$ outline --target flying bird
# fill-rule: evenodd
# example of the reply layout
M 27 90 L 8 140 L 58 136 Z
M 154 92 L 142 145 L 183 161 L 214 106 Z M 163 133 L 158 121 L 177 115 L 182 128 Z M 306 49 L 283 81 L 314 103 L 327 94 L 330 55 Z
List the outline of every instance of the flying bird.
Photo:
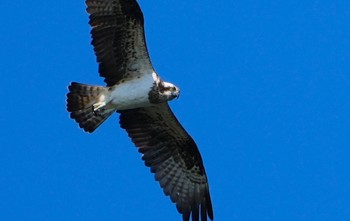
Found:
M 145 41 L 144 24 L 143 14 L 136 0 L 86 0 L 87 10 L 90 21 L 92 42 L 99 66 L 99 73 L 104 79 L 106 86 L 99 86 L 89 85 L 73 82 L 68 87 L 69 91 L 67 95 L 67 109 L 70 113 L 70 117 L 76 121 L 82 129 L 90 133 L 100 126 L 112 113 L 119 112 L 120 126 L 127 131 L 128 135 L 141 153 L 146 166 L 150 167 L 151 172 L 155 174 L 155 178 L 159 183 L 164 192 L 176 205 L 178 212 L 182 214 L 183 220 L 206 221 L 208 217 L 213 221 L 213 212 L 207 177 L 199 151 L 195 142 L 181 125 L 169 107 L 168 102 L 180 96 L 180 89 L 172 83 L 163 81 L 154 69 L 151 63 Z

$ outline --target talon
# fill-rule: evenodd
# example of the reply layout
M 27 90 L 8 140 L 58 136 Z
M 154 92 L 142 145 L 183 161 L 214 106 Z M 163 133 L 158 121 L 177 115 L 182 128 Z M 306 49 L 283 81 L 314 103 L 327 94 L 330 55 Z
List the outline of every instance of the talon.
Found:
M 100 111 L 101 110 L 93 110 L 94 117 L 95 116 L 99 116 L 100 114 L 99 115 Z
M 98 111 L 98 110 L 106 105 L 106 103 L 104 102 L 99 102 L 94 104 L 93 105 L 93 110 L 94 112 Z
M 103 108 L 106 104 L 105 102 L 99 102 L 97 103 L 96 103 L 92 105 L 93 111 L 95 116 L 98 116 Z

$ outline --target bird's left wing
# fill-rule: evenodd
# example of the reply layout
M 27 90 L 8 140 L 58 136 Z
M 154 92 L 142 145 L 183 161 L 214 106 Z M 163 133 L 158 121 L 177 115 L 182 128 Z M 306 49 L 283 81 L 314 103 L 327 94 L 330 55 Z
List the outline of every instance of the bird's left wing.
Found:
M 183 216 L 183 221 L 188 221 L 192 215 L 192 221 L 199 221 L 200 217 L 202 221 L 207 221 L 207 216 L 213 221 L 213 213 L 207 178 L 200 153 L 194 141 L 177 120 L 167 103 L 161 103 L 153 106 L 129 110 L 120 111 L 120 125 L 127 131 L 129 136 L 142 154 L 146 165 L 151 168 L 151 172 L 155 173 L 156 180 L 159 181 L 164 193 L 169 196 L 176 205 L 178 210 Z

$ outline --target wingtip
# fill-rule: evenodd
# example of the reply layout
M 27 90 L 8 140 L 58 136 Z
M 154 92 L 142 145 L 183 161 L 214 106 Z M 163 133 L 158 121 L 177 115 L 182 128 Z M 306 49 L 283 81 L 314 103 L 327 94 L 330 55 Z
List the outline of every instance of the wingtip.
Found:
M 207 211 L 208 217 L 211 218 L 209 219 L 213 221 L 214 219 L 214 215 L 212 205 L 211 199 L 209 191 L 209 186 L 207 186 L 207 193 L 205 198 L 206 204 L 205 206 Z

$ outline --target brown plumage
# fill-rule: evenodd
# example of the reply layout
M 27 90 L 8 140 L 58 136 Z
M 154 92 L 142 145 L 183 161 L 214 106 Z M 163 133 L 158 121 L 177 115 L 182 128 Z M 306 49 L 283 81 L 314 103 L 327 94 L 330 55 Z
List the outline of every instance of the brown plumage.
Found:
M 92 42 L 99 66 L 99 70 L 100 76 L 104 77 L 108 86 L 112 86 L 118 83 L 127 77 L 139 74 L 130 66 L 137 63 L 143 63 L 146 69 L 153 69 L 149 57 L 146 45 L 144 31 L 144 20 L 142 12 L 138 4 L 135 0 L 87 0 L 86 3 L 88 7 L 87 11 L 90 15 L 90 19 L 89 23 L 92 28 L 91 32 L 92 38 Z
M 67 111 L 71 112 L 70 117 L 76 121 L 82 129 L 83 128 L 86 132 L 91 133 L 109 117 L 115 110 L 111 109 L 101 108 L 98 112 L 94 111 L 93 105 L 98 102 L 98 97 L 106 92 L 106 88 L 104 87 L 94 86 L 88 85 L 72 82 L 70 86 L 68 87 L 69 91 L 67 95 Z
M 166 195 L 176 204 L 177 210 L 183 215 L 183 221 L 207 221 L 208 217 L 213 221 L 213 210 L 209 190 L 208 180 L 200 153 L 195 142 L 181 125 L 169 107 L 168 102 L 181 94 L 178 87 L 168 82 L 164 82 L 154 70 L 151 63 L 147 50 L 144 33 L 144 20 L 142 12 L 136 0 L 86 0 L 87 11 L 90 15 L 92 42 L 99 66 L 99 74 L 106 79 L 107 87 L 87 85 L 76 83 L 71 83 L 67 97 L 67 110 L 71 112 L 70 116 L 78 122 L 80 127 L 88 132 L 92 132 L 110 116 L 115 111 L 120 112 L 120 124 L 125 130 L 142 155 L 145 165 L 149 167 Z
M 145 165 L 151 168 L 151 172 L 155 174 L 156 181 L 159 181 L 164 193 L 169 196 L 176 205 L 178 210 L 183 216 L 183 220 L 187 221 L 192 213 L 192 221 L 198 221 L 200 216 L 202 221 L 207 220 L 207 214 L 213 221 L 213 213 L 207 179 L 201 156 L 195 143 L 188 133 L 184 129 L 175 117 L 167 103 L 163 103 L 154 106 L 124 111 L 120 111 L 120 125 L 127 131 L 129 136 L 143 155 L 142 159 L 145 161 Z

